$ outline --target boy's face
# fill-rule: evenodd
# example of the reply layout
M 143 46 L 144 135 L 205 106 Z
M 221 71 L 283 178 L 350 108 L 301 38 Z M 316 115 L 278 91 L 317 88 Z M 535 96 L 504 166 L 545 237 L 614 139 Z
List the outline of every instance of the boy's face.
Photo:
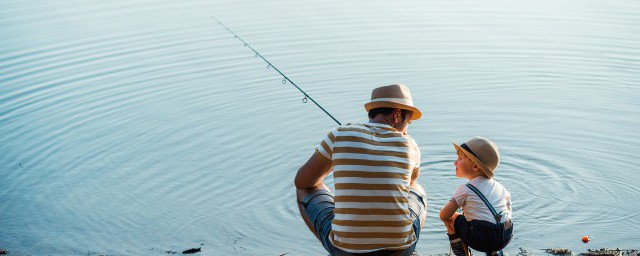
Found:
M 458 157 L 454 164 L 456 168 L 456 176 L 460 178 L 468 178 L 474 176 L 474 169 L 473 167 L 474 165 L 470 158 L 469 158 L 461 152 L 458 152 Z

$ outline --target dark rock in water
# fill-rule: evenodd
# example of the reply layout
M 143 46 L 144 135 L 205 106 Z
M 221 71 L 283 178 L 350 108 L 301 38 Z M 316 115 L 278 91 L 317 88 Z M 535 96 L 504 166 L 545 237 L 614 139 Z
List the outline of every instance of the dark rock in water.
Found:
M 550 254 L 557 255 L 572 255 L 572 251 L 568 249 L 564 248 L 548 248 L 550 249 L 545 249 L 545 253 L 546 252 Z
M 597 250 L 593 250 L 589 249 L 586 253 L 582 253 L 579 255 L 592 256 L 622 256 L 622 251 L 618 250 L 620 249 L 614 250 L 610 250 L 602 248 L 603 249 Z
M 8 254 L 8 251 L 1 249 L 0 250 L 0 255 L 4 255 Z
M 191 254 L 199 252 L 201 252 L 201 247 L 197 248 L 194 248 L 186 250 L 181 253 L 185 254 Z
M 616 249 L 609 249 L 604 248 L 597 250 L 593 250 L 589 249 L 586 253 L 580 253 L 581 256 L 638 256 L 638 250 L 622 250 L 618 248 Z

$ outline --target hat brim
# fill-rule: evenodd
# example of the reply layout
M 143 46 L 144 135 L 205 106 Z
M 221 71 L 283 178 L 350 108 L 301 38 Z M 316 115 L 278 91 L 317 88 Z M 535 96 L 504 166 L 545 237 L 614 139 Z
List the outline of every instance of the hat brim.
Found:
M 478 165 L 485 175 L 489 178 L 493 178 L 494 174 L 492 170 L 489 168 L 481 161 L 474 155 L 466 150 L 455 143 L 453 143 L 454 146 L 457 151 L 461 151 L 462 152 L 474 162 L 474 164 Z
M 370 102 L 365 104 L 365 107 L 366 111 L 370 111 L 371 109 L 380 108 L 397 108 L 412 111 L 412 120 L 417 120 L 422 117 L 422 112 L 418 109 L 412 106 L 410 106 L 398 103 L 385 101 L 379 101 L 377 102 Z

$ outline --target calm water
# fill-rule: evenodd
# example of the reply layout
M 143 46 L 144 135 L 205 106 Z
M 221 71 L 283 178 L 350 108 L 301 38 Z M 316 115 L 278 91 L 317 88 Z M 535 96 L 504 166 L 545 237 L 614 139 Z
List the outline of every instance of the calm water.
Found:
M 578 251 L 603 247 L 640 248 L 640 173 L 637 168 L 640 134 L 640 2 L 635 0 L 509 1 L 288 1 L 28 1 L 4 0 L 0 2 L 0 247 L 16 254 L 81 254 L 144 255 L 201 246 L 206 255 L 327 255 L 299 218 L 294 200 L 293 179 L 298 167 L 311 155 L 315 144 L 336 124 L 310 103 L 303 104 L 301 95 L 249 51 L 209 17 L 216 15 L 306 90 L 342 122 L 366 122 L 363 106 L 373 87 L 398 82 L 407 83 L 425 117 L 409 126 L 422 151 L 422 174 L 419 180 L 429 194 L 429 216 L 417 248 L 424 255 L 449 252 L 444 228 L 436 214 L 462 180 L 454 177 L 452 142 L 461 142 L 477 134 L 493 139 L 501 147 L 502 161 L 496 176 L 512 193 L 517 236 L 507 250 L 515 255 L 521 246 L 539 255 L 542 248 L 565 247 Z M 580 242 L 581 235 L 592 235 L 593 241 L 586 246 Z

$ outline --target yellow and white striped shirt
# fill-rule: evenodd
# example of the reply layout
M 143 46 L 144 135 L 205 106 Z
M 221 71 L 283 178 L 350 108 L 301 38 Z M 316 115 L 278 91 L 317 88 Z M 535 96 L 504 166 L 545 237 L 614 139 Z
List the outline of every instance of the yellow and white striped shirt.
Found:
M 331 161 L 334 174 L 335 188 L 335 217 L 332 223 L 331 242 L 337 247 L 347 252 L 360 253 L 386 249 L 403 249 L 412 245 L 416 239 L 412 226 L 413 221 L 410 215 L 408 197 L 412 172 L 419 172 L 420 160 L 420 151 L 414 140 L 408 135 L 404 135 L 389 125 L 376 123 L 349 124 L 335 128 L 321 141 L 316 150 Z

